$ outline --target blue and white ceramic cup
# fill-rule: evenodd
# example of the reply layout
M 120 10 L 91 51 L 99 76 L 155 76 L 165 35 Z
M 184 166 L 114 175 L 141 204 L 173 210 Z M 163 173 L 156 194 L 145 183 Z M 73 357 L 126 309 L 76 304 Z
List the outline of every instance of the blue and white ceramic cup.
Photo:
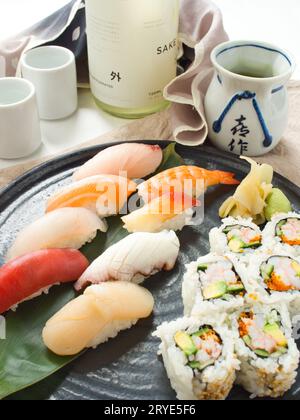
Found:
M 257 156 L 265 154 L 276 147 L 282 137 L 287 125 L 288 117 L 288 98 L 286 86 L 295 68 L 294 60 L 289 53 L 275 46 L 263 42 L 247 41 L 234 41 L 221 44 L 214 49 L 211 55 L 211 59 L 216 72 L 208 90 L 205 100 L 205 110 L 209 131 L 209 138 L 215 146 L 221 149 L 238 155 Z

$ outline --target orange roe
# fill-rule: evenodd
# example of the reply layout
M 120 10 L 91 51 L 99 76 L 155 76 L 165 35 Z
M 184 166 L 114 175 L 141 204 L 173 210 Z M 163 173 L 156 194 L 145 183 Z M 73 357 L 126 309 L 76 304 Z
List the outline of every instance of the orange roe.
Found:
M 201 339 L 203 340 L 207 340 L 211 338 L 212 339 L 218 343 L 221 344 L 221 340 L 220 338 L 214 330 L 209 330 L 209 331 L 202 335 L 201 334 Z
M 239 331 L 241 338 L 242 338 L 247 335 L 248 335 L 248 326 L 245 322 L 244 320 L 247 319 L 253 320 L 254 316 L 255 315 L 251 312 L 252 313 L 241 313 L 240 317 L 238 321 L 239 327 Z
M 271 278 L 267 283 L 268 288 L 273 291 L 282 291 L 282 292 L 286 291 L 295 290 L 292 286 L 289 286 L 284 283 L 281 279 L 280 276 L 277 276 L 274 271 L 271 276 Z
M 259 242 L 261 242 L 262 237 L 260 236 L 262 235 L 259 235 L 251 239 L 250 243 Z
M 300 239 L 293 240 L 289 240 L 285 235 L 282 235 L 281 238 L 283 242 L 287 244 L 292 246 L 299 245 L 300 245 Z

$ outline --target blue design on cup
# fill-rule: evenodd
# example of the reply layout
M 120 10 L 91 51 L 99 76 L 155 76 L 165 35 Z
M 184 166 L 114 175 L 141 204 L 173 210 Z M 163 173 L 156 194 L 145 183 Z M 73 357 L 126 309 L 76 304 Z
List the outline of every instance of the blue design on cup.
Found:
M 264 134 L 264 138 L 263 145 L 267 148 L 271 146 L 273 138 L 272 137 L 265 122 L 265 120 L 261 111 L 258 103 L 256 99 L 256 94 L 249 91 L 245 91 L 234 95 L 224 109 L 224 110 L 220 116 L 213 124 L 213 129 L 215 133 L 220 133 L 222 128 L 222 124 L 227 115 L 230 111 L 233 106 L 237 101 L 246 100 L 252 100 L 252 104 L 255 111 Z

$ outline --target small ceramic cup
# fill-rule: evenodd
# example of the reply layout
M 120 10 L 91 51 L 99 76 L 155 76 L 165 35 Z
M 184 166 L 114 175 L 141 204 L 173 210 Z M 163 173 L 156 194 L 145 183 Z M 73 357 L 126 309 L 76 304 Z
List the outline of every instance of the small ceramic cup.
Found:
M 0 158 L 9 159 L 13 159 L 25 157 L 33 153 L 41 144 L 41 133 L 36 98 L 35 89 L 32 83 L 26 80 L 18 78 L 0 78 Z
M 33 49 L 23 54 L 21 61 L 21 68 L 23 77 L 33 83 L 36 89 L 37 98 L 40 118 L 46 120 L 56 120 L 65 118 L 71 115 L 76 111 L 78 104 L 76 67 L 74 54 L 68 49 L 56 46 L 46 46 Z
M 215 73 L 206 95 L 205 102 L 205 110 L 210 139 L 215 146 L 221 149 L 238 155 L 255 156 L 264 155 L 276 147 L 283 135 L 288 121 L 288 96 L 286 86 L 295 68 L 295 62 L 292 56 L 286 51 L 273 45 L 262 42 L 250 41 L 232 41 L 221 44 L 214 49 L 211 55 L 212 63 L 215 69 Z

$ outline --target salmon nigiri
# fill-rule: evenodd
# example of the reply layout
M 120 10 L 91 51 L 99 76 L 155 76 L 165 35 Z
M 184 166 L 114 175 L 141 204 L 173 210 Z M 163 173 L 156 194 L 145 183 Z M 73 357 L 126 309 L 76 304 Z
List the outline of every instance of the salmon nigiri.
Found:
M 105 174 L 120 175 L 120 172 L 126 172 L 126 176 L 131 179 L 141 179 L 155 172 L 161 163 L 163 158 L 163 153 L 161 148 L 157 145 L 149 145 L 134 143 L 126 143 L 110 147 L 100 152 L 93 158 L 87 162 L 77 170 L 75 172 L 73 176 L 73 181 L 78 181 L 91 176 Z
M 122 221 L 124 222 L 124 227 L 129 233 L 140 232 L 160 232 L 166 229 L 169 230 L 180 230 L 190 223 L 194 213 L 193 208 L 199 206 L 200 202 L 189 196 L 182 194 L 171 192 L 172 193 L 164 194 L 151 201 L 150 203 L 126 216 L 122 217 Z
M 83 254 L 76 250 L 68 249 L 53 249 L 49 250 L 43 250 L 28 254 L 13 260 L 0 268 L 0 314 L 5 312 L 14 307 L 25 300 L 28 300 L 39 295 L 44 291 L 46 292 L 50 287 L 56 284 L 70 282 L 77 280 L 87 268 L 89 263 Z
M 118 214 L 120 210 L 124 205 L 131 194 L 136 191 L 136 184 L 128 179 L 120 176 L 110 175 L 100 175 L 84 179 L 84 180 L 73 183 L 62 189 L 55 194 L 47 201 L 46 212 L 50 212 L 57 209 L 67 207 L 83 207 L 96 212 L 101 217 L 106 217 Z
M 220 184 L 233 185 L 238 185 L 239 181 L 234 178 L 236 174 L 217 170 L 208 170 L 194 166 L 181 166 L 179 167 L 173 168 L 160 173 L 141 184 L 138 187 L 139 194 L 146 203 L 157 197 L 173 190 L 177 192 L 180 192 L 197 197 L 206 192 L 208 187 Z

